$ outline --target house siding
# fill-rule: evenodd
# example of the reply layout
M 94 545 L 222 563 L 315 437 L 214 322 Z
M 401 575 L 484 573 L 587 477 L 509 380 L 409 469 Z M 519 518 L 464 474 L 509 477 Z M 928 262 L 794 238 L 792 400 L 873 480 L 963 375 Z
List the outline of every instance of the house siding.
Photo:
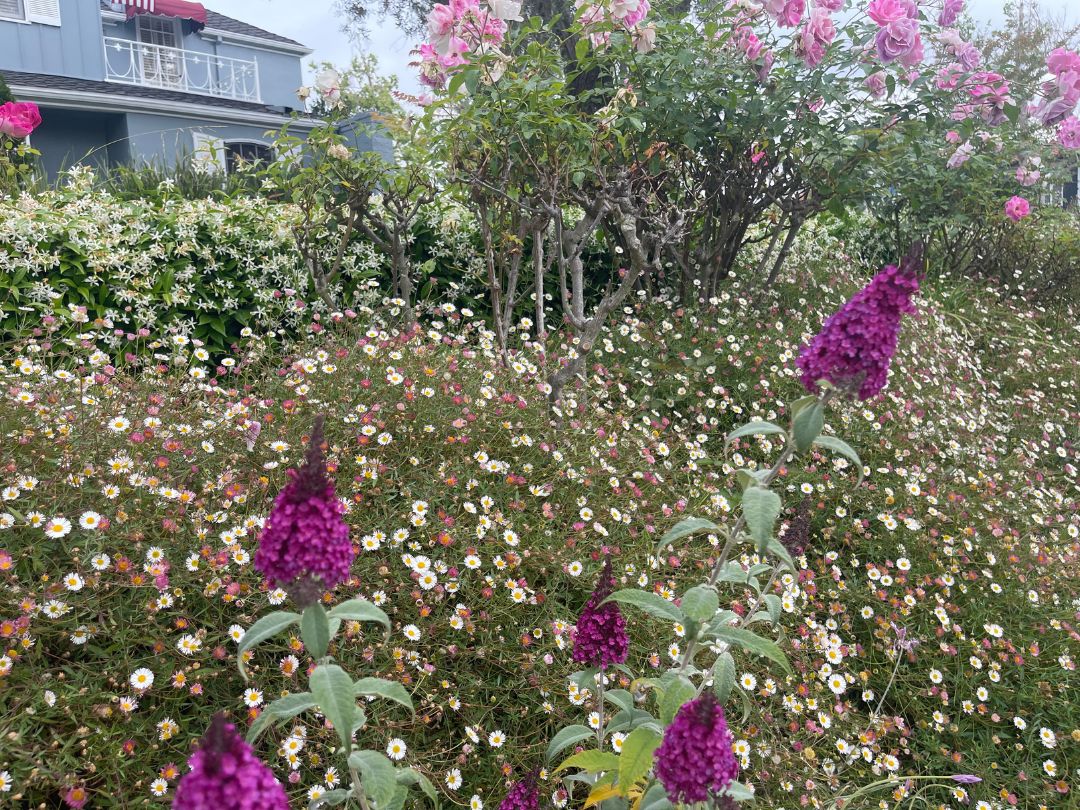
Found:
M 194 151 L 193 131 L 200 131 L 226 142 L 237 140 L 271 143 L 273 139 L 266 136 L 267 128 L 262 126 L 241 124 L 225 124 L 207 121 L 201 122 L 196 118 L 130 113 L 127 117 L 127 134 L 129 146 L 136 163 L 148 163 L 172 168 L 177 162 Z
M 347 145 L 356 152 L 374 152 L 388 162 L 393 162 L 394 158 L 393 142 L 386 134 L 385 128 L 374 122 L 371 113 L 363 112 L 353 115 L 338 125 L 338 130 Z
M 61 26 L 30 24 L 0 20 L 0 72 L 6 69 L 97 80 L 105 79 L 105 71 L 100 10 L 96 3 L 85 0 L 60 0 Z
M 42 107 L 42 124 L 32 134 L 32 144 L 41 154 L 40 160 L 47 177 L 53 179 L 61 172 L 78 164 L 93 166 L 100 169 L 117 166 L 129 161 L 130 152 L 127 137 L 126 115 L 120 114 L 104 114 L 98 112 Z

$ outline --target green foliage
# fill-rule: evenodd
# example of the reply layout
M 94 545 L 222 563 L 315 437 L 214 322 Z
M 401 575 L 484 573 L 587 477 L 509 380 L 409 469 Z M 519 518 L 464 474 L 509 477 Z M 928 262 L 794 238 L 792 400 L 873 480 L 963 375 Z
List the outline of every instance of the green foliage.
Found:
M 197 165 L 190 157 L 182 157 L 173 167 L 155 163 L 142 163 L 135 165 L 120 165 L 108 168 L 99 175 L 98 186 L 106 194 L 120 200 L 141 202 L 148 205 L 179 199 L 198 201 L 210 198 L 226 201 L 236 195 L 257 193 L 257 187 L 250 172 L 234 172 L 229 174 Z M 57 182 L 62 184 L 66 181 L 62 175 Z
M 16 100 L 5 80 L 4 76 L 0 73 L 0 104 Z
M 348 67 L 338 67 L 327 61 L 319 63 L 309 63 L 309 70 L 315 72 L 325 70 L 335 70 L 340 77 L 340 112 L 347 116 L 359 112 L 374 112 L 383 117 L 401 117 L 404 112 L 394 95 L 398 90 L 398 78 L 393 75 L 386 76 L 379 72 L 378 59 L 373 53 L 354 55 Z M 314 116 L 324 117 L 338 111 L 338 107 L 331 109 L 322 98 L 316 98 L 310 111 Z

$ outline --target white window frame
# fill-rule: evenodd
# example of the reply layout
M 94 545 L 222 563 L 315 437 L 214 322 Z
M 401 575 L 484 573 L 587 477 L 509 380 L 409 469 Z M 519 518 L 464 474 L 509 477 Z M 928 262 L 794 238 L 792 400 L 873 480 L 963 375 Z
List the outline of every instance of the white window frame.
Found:
M 270 153 L 270 160 L 275 161 L 279 158 L 275 151 L 274 146 L 272 142 L 263 139 L 253 138 L 230 138 L 221 141 L 222 151 L 222 161 L 226 174 L 233 174 L 228 170 L 229 158 L 229 147 L 235 145 L 243 145 L 248 144 L 260 146 L 267 148 Z
M 179 18 L 152 15 L 146 14 L 135 14 L 136 26 L 136 36 L 138 41 L 143 44 L 158 45 L 158 43 L 151 42 L 144 38 L 144 23 L 166 23 L 171 25 L 174 45 L 160 47 L 169 47 L 177 49 L 182 49 L 182 42 L 183 36 Z

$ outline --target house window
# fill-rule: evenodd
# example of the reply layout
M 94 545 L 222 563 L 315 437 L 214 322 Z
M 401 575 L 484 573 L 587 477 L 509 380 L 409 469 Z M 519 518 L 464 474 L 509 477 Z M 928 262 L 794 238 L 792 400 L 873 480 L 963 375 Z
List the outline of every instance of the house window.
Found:
M 12 19 L 20 21 L 25 21 L 25 13 L 23 0 L 0 0 L 0 19 Z
M 144 83 L 154 86 L 183 89 L 184 68 L 183 53 L 178 50 L 179 38 L 177 34 L 177 21 L 172 18 L 155 17 L 148 15 L 139 15 L 137 19 L 138 41 L 143 44 L 140 49 L 142 60 L 142 72 Z
M 266 165 L 273 160 L 273 153 L 271 147 L 257 142 L 232 142 L 225 145 L 226 168 L 228 174 L 233 175 L 240 167 L 258 164 Z

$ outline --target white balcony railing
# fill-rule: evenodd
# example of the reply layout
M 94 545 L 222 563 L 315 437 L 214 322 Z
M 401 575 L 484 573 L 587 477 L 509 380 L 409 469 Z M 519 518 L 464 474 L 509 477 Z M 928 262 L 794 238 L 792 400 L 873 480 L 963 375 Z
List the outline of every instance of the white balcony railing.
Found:
M 261 102 L 257 61 L 233 58 L 115 38 L 106 37 L 104 41 L 106 62 L 106 79 L 111 81 L 253 102 Z

